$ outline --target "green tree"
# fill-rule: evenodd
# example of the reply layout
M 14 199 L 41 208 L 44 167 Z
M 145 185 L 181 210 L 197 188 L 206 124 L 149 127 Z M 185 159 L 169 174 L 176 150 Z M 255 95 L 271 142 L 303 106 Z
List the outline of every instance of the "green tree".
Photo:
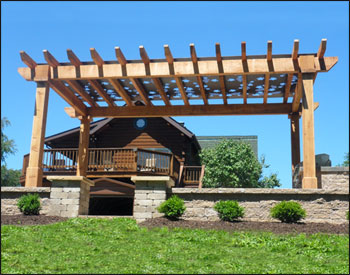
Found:
M 261 163 L 256 157 L 250 145 L 246 143 L 229 140 L 224 140 L 215 147 L 202 150 L 200 154 L 201 161 L 206 167 L 203 182 L 203 187 L 210 187 L 214 188 L 219 187 L 233 187 L 268 188 L 279 187 L 280 184 L 276 174 L 273 174 L 268 177 L 262 178 L 262 169 L 268 167 L 263 156 Z
M 13 154 L 17 151 L 14 140 L 8 138 L 4 133 L 4 128 L 10 125 L 10 121 L 5 117 L 4 116 L 1 120 L 1 186 L 20 186 L 19 179 L 22 171 L 13 169 L 8 169 L 6 165 L 6 158 L 9 154 Z
M 341 165 L 345 167 L 348 166 L 349 166 L 349 152 L 347 152 L 346 154 L 345 152 L 344 160 L 343 164 Z

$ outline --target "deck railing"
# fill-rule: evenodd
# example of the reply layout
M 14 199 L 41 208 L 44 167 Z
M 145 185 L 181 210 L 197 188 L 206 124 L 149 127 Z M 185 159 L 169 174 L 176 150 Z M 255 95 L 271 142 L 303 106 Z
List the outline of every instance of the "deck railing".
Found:
M 90 148 L 88 151 L 88 172 L 93 171 L 128 172 L 149 172 L 174 176 L 175 170 L 177 174 L 179 164 L 173 154 L 143 149 L 133 148 Z M 78 152 L 78 148 L 64 148 L 60 149 L 45 149 L 43 156 L 43 172 L 59 171 L 62 172 L 76 171 L 77 167 Z M 24 156 L 23 162 L 22 175 L 24 175 L 28 166 L 29 158 L 29 154 Z
M 180 170 L 182 175 L 180 175 L 180 180 L 185 188 L 187 186 L 193 187 L 198 186 L 200 189 L 202 186 L 202 182 L 204 175 L 205 166 L 203 165 L 201 166 L 183 166 Z

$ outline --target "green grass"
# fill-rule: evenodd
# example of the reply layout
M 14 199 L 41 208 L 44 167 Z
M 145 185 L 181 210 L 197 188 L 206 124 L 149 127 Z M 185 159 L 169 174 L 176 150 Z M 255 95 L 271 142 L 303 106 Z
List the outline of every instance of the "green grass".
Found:
M 206 230 L 177 229 L 169 230 L 165 227 L 150 230 L 137 226 L 133 219 L 88 219 L 74 218 L 67 221 L 49 225 L 39 226 L 1 226 L 1 273 L 62 273 L 66 274 L 79 273 L 276 273 L 305 274 L 312 273 L 349 274 L 349 236 L 316 234 L 308 236 L 303 234 L 297 235 L 277 235 L 270 233 L 251 233 L 243 232 L 229 233 L 224 231 Z

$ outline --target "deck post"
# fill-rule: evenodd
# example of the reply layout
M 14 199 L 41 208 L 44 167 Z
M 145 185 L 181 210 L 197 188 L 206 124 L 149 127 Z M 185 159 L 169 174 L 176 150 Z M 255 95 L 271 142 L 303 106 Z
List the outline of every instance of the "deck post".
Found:
M 47 118 L 47 114 L 49 94 L 49 82 L 37 82 L 36 97 L 32 131 L 31 147 L 30 151 L 29 162 L 26 173 L 25 187 L 40 187 L 43 185 L 42 178 L 43 173 L 42 168 L 42 164 L 44 145 L 46 124 Z
M 317 189 L 317 183 L 315 161 L 315 155 L 314 132 L 314 118 L 313 85 L 313 81 L 314 73 L 303 73 L 302 76 L 303 96 L 302 99 L 302 119 L 303 141 L 303 170 L 302 189 L 310 188 Z
M 90 128 L 90 124 L 91 118 L 87 116 L 85 116 L 81 118 L 80 130 L 79 139 L 78 160 L 77 167 L 77 171 L 76 176 L 82 176 L 86 177 L 87 173 L 88 163 L 88 150 L 89 144 Z
M 294 173 L 296 165 L 300 163 L 300 141 L 299 122 L 300 117 L 299 113 L 294 113 L 289 116 L 291 125 L 291 147 L 292 167 L 292 176 Z

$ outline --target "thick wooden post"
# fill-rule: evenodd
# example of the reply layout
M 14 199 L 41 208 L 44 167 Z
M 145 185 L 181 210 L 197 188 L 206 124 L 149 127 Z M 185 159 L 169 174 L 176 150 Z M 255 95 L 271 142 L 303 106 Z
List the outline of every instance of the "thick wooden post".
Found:
M 303 91 L 302 104 L 302 117 L 303 139 L 303 173 L 302 188 L 317 188 L 317 183 L 315 161 L 315 154 L 314 131 L 314 118 L 313 85 L 313 73 L 303 73 L 302 76 Z
M 91 121 L 90 117 L 85 116 L 81 118 L 80 130 L 79 141 L 78 157 L 77 170 L 77 176 L 87 176 L 88 160 L 89 137 L 90 129 L 90 121 Z
M 33 122 L 32 134 L 30 154 L 28 167 L 26 173 L 25 187 L 42 187 L 42 164 L 44 145 L 45 131 L 46 127 L 49 92 L 49 86 L 48 82 L 37 82 L 35 108 Z
M 294 113 L 289 116 L 291 124 L 291 147 L 292 167 L 292 176 L 294 173 L 294 171 L 297 164 L 300 163 L 300 143 L 299 124 L 299 120 L 300 116 L 298 113 Z

